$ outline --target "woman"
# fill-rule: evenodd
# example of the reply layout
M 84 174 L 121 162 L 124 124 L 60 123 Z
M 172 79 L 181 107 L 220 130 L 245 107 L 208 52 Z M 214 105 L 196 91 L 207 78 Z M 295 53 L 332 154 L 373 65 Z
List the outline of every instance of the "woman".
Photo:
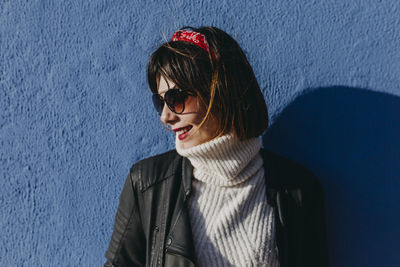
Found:
M 163 123 L 176 134 L 176 149 L 138 162 L 132 168 L 124 186 L 115 220 L 114 230 L 106 256 L 107 260 L 105 266 L 320 266 L 328 266 L 322 194 L 321 188 L 312 173 L 287 159 L 262 149 L 260 136 L 268 126 L 267 107 L 252 69 L 238 43 L 226 33 L 214 27 L 184 28 L 174 33 L 171 41 L 162 45 L 153 53 L 148 65 L 148 82 L 153 95 L 153 103 Z

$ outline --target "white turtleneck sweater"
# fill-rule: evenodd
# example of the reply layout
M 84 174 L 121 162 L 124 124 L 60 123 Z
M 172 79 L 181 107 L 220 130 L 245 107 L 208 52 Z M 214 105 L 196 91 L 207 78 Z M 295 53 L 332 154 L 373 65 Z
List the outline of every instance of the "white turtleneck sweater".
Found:
M 188 204 L 194 241 L 197 266 L 258 266 L 279 267 L 276 248 L 273 209 L 267 202 L 263 162 L 260 154 L 261 142 L 260 138 L 255 138 L 244 141 L 237 141 L 232 134 L 228 134 L 191 148 L 185 149 L 181 148 L 178 138 L 176 142 L 176 149 L 179 154 L 189 159 L 194 168 L 192 186 L 192 191 Z

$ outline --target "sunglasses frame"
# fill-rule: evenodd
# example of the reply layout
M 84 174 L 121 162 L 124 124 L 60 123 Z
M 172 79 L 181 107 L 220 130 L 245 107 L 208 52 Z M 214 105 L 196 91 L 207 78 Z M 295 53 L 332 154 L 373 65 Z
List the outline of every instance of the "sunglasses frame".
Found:
M 155 108 L 159 115 L 161 115 L 163 109 L 165 104 L 166 104 L 171 111 L 176 114 L 181 114 L 184 112 L 185 108 L 185 100 L 186 102 L 188 96 L 194 96 L 196 95 L 187 90 L 182 89 L 178 88 L 171 88 L 165 92 L 164 97 L 162 97 L 159 93 L 153 94 L 152 98 L 153 104 Z M 178 92 L 183 98 L 181 99 L 183 99 L 182 103 L 178 103 L 183 105 L 182 106 L 182 111 L 178 112 L 175 109 L 175 108 L 174 104 L 170 103 L 168 103 L 165 99 L 167 95 L 172 93 L 174 92 Z M 156 104 L 156 101 L 160 101 L 163 102 L 162 108 L 161 106 L 159 111 L 158 107 L 158 104 Z

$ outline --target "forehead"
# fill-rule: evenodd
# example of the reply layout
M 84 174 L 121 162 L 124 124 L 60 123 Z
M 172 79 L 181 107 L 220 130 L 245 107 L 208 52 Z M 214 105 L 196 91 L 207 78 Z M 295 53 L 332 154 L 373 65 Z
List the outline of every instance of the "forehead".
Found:
M 159 94 L 165 93 L 168 90 L 175 87 L 175 86 L 174 82 L 173 82 L 167 78 L 164 78 L 161 74 L 159 81 L 157 90 Z

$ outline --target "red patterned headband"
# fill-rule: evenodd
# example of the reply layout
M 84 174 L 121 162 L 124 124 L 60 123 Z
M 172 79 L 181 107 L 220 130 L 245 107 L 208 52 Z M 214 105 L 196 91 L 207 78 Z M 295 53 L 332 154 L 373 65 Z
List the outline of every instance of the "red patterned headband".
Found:
M 209 47 L 206 39 L 204 35 L 200 33 L 194 31 L 182 30 L 177 30 L 172 36 L 172 41 L 184 41 L 189 42 L 196 45 L 200 47 L 206 51 L 209 52 Z

